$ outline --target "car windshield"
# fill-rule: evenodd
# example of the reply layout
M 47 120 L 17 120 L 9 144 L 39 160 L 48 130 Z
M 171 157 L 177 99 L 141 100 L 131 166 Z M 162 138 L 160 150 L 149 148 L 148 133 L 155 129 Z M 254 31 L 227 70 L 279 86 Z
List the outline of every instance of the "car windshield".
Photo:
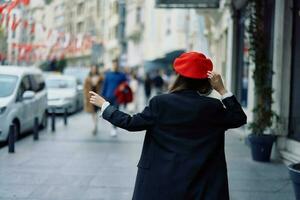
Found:
M 17 76 L 7 75 L 0 74 L 0 97 L 5 97 L 10 96 L 13 92 L 16 86 L 16 85 L 18 78 Z
M 76 87 L 76 82 L 75 80 L 59 79 L 47 79 L 46 82 L 47 88 L 72 88 Z

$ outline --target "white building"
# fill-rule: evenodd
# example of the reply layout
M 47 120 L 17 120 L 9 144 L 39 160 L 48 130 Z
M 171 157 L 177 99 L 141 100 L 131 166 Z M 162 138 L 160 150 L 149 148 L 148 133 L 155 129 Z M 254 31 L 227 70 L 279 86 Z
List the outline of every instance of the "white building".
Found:
M 300 8 L 300 0 L 269 0 L 267 4 L 268 19 L 267 20 L 268 27 L 267 31 L 269 35 L 270 42 L 268 50 L 275 74 L 273 76 L 274 100 L 273 109 L 279 114 L 280 118 L 279 126 L 274 129 L 274 134 L 278 135 L 275 151 L 277 149 L 281 158 L 288 163 L 300 161 L 300 133 L 299 124 L 300 114 L 299 105 L 300 99 L 299 76 L 300 56 L 299 58 L 300 46 L 300 41 L 298 36 L 300 33 L 300 17 L 299 12 L 293 12 L 290 8 Z M 252 78 L 253 68 L 249 59 L 249 43 L 248 41 L 246 28 L 248 21 L 246 8 L 247 0 L 222 0 L 219 9 L 213 12 L 209 11 L 202 12 L 206 17 L 207 35 L 212 56 L 216 65 L 221 66 L 221 71 L 226 78 L 226 82 L 230 89 L 239 99 L 248 115 L 249 123 L 252 119 L 252 110 L 254 106 L 254 83 Z M 247 129 L 246 135 L 250 133 Z
M 104 51 L 103 60 L 106 67 L 110 66 L 112 60 L 117 58 L 121 58 L 121 55 L 124 55 L 124 29 L 125 15 L 126 11 L 125 8 L 126 2 L 121 0 L 102 0 L 100 6 L 101 7 L 100 14 L 100 18 L 101 34 L 103 39 Z
M 136 67 L 143 66 L 144 50 L 144 43 L 143 36 L 145 24 L 145 20 L 144 16 L 145 10 L 145 1 L 141 0 L 127 0 L 126 3 L 126 32 L 127 46 L 126 65 L 129 67 Z
M 145 7 L 141 8 L 142 22 L 142 26 L 132 26 L 141 31 L 142 39 L 139 43 L 140 47 L 136 47 L 139 51 L 138 56 L 142 56 L 143 64 L 146 70 L 149 70 L 157 68 L 166 68 L 171 69 L 171 65 L 175 57 L 179 56 L 183 52 L 188 50 L 191 51 L 201 51 L 207 54 L 208 52 L 206 39 L 204 37 L 204 31 L 205 26 L 203 17 L 197 13 L 195 9 L 188 10 L 180 9 L 171 9 L 157 8 L 154 1 L 144 1 L 142 5 Z M 131 48 L 129 41 L 128 48 L 129 61 L 133 54 L 135 49 L 133 44 Z M 127 15 L 134 16 L 135 11 L 131 14 Z M 130 22 L 134 21 L 132 17 Z
M 19 27 L 15 29 L 15 31 L 14 32 L 11 28 L 12 24 L 12 20 L 10 20 L 7 28 L 6 26 L 5 29 L 7 32 L 7 60 L 9 64 L 16 64 L 14 65 L 21 64 L 25 64 L 19 62 L 19 55 L 24 53 L 15 48 L 15 44 L 23 44 L 27 42 L 29 38 L 28 39 L 28 34 L 27 30 L 22 27 L 24 26 L 19 25 Z M 15 18 L 17 19 L 24 18 L 24 16 L 27 16 L 27 12 L 23 9 L 19 7 L 14 9 L 11 12 L 11 18 Z

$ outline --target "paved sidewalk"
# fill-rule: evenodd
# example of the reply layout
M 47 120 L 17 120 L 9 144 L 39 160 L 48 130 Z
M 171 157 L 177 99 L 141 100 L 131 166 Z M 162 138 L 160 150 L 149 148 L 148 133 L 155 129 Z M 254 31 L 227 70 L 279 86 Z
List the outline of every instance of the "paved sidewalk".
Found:
M 0 200 L 123 200 L 131 199 L 137 169 L 136 165 L 140 155 L 144 133 L 129 134 L 124 131 L 119 130 L 120 134 L 117 138 L 112 138 L 108 135 L 111 126 L 103 120 L 99 121 L 100 130 L 97 136 L 92 136 L 92 118 L 85 113 L 81 113 L 70 117 L 68 127 L 64 127 L 59 120 L 57 127 L 57 132 L 53 134 L 49 131 L 41 132 L 39 141 L 33 142 L 32 135 L 16 143 L 16 154 L 7 154 L 7 147 L 0 149 Z M 239 138 L 235 131 L 230 131 L 227 135 L 226 150 L 227 154 L 231 199 L 236 200 L 293 200 L 293 191 L 286 167 L 279 163 L 259 163 L 251 161 L 249 150 Z

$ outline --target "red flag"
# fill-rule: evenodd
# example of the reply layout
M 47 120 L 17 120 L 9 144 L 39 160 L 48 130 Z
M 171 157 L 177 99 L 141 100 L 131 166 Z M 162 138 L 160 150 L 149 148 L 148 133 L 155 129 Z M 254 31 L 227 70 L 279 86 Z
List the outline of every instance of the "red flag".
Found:
M 35 33 L 35 23 L 32 23 L 31 28 L 31 29 L 30 33 L 33 34 Z
M 6 3 L 1 5 L 0 6 L 0 13 L 1 15 L 3 11 L 7 6 L 9 4 Z
M 23 26 L 26 30 L 28 27 L 28 22 L 29 21 L 25 20 L 23 22 Z
M 5 18 L 5 15 L 1 15 L 0 22 L 0 27 L 3 23 Z
M 9 27 L 10 17 L 10 15 L 8 13 L 6 16 L 6 27 Z
M 30 0 L 21 0 L 24 5 L 27 6 L 30 4 Z
M 13 18 L 12 26 L 11 27 L 12 31 L 15 31 L 18 26 L 21 22 L 21 20 L 20 18 L 17 22 L 15 15 Z
M 19 0 L 15 0 L 17 1 L 13 1 L 8 5 L 7 10 L 10 15 L 10 13 L 19 3 Z
M 49 39 L 50 38 L 52 34 L 52 30 L 49 30 L 48 32 L 47 39 Z

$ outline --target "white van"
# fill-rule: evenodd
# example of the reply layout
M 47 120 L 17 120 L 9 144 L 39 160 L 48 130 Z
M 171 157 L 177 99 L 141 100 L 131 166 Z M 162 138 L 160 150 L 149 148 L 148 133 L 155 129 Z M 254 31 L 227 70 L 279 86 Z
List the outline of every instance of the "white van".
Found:
M 16 127 L 16 137 L 25 132 L 33 129 L 34 125 L 34 120 L 37 116 L 39 123 L 40 127 L 47 127 L 47 92 L 45 86 L 45 82 L 43 78 L 42 71 L 37 68 L 33 67 L 2 66 L 0 66 L 0 141 L 7 141 L 9 132 L 9 128 L 10 124 L 14 124 Z

